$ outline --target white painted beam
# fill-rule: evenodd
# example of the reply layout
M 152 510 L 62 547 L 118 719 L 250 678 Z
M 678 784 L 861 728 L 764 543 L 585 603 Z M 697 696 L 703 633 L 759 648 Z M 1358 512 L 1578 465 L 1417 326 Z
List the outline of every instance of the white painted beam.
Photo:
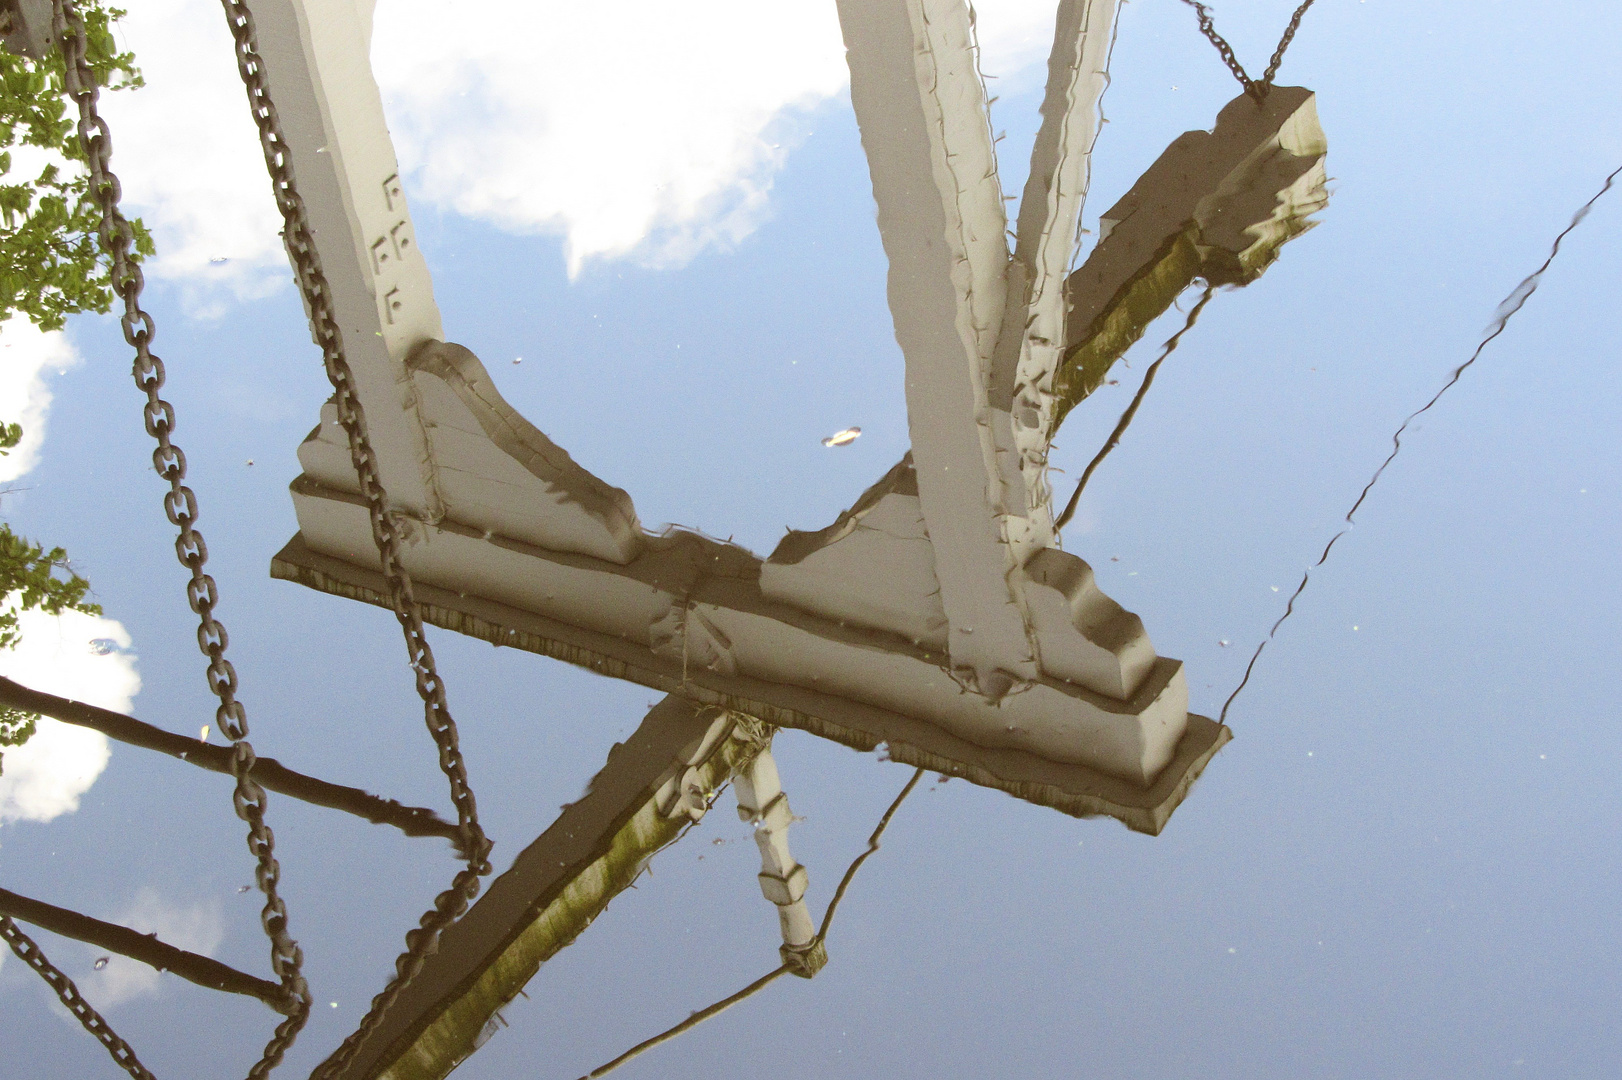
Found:
M 404 360 L 418 344 L 441 338 L 441 324 L 427 265 L 418 249 L 369 56 L 372 0 L 250 0 L 266 74 L 331 295 L 384 486 L 394 506 L 431 521 L 443 513 L 430 440 Z
M 506 474 L 481 466 L 493 480 L 508 477 L 514 505 L 525 511 L 505 522 L 489 517 L 462 520 L 460 507 L 482 505 L 458 496 L 444 519 L 415 526 L 401 555 L 415 582 L 491 600 L 629 643 L 679 672 L 684 683 L 708 673 L 801 687 L 915 717 L 976 745 L 1015 748 L 1055 761 L 1084 764 L 1140 785 L 1150 784 L 1173 755 L 1186 725 L 1187 693 L 1179 663 L 1128 647 L 1117 652 L 1123 675 L 1093 681 L 1102 656 L 1077 653 L 1064 674 L 1036 672 L 1018 691 L 996 700 L 963 691 L 938 645 L 851 624 L 777 599 L 764 588 L 762 561 L 742 549 L 679 531 L 655 537 L 630 530 L 610 489 L 555 449 L 557 471 L 538 474 L 509 455 Z M 315 551 L 363 568 L 378 565 L 365 508 L 352 486 L 329 486 L 314 469 L 293 484 L 294 505 L 306 544 Z M 458 400 L 467 418 L 482 412 L 491 420 L 512 415 L 471 353 L 452 345 L 433 345 L 413 357 L 415 385 L 424 401 Z M 1090 576 L 1057 564 L 1027 584 L 1086 624 L 1111 625 L 1105 639 L 1131 642 L 1132 616 L 1123 639 L 1117 609 L 1095 592 Z M 331 442 L 335 435 L 326 424 L 305 445 Z M 512 453 L 491 442 L 480 453 L 485 460 Z M 1048 555 L 1067 564 L 1075 557 L 1049 550 Z M 1068 633 L 1082 646 L 1087 643 L 1073 625 Z M 479 425 L 464 418 L 458 430 L 469 431 Z M 331 446 L 319 459 L 338 457 Z
M 1012 413 L 1013 454 L 1019 461 L 1026 503 L 1010 516 L 1010 539 L 1023 559 L 1054 542 L 1053 515 L 1047 472 L 1048 439 L 1054 407 L 1053 382 L 1065 345 L 1066 277 L 1076 251 L 1078 226 L 1090 180 L 1090 156 L 1101 126 L 1100 101 L 1108 82 L 1108 66 L 1119 0 L 1060 0 L 1041 123 L 1020 205 L 1014 257 L 1009 268 L 1008 302 L 992 376 L 990 398 L 994 408 Z
M 977 70 L 970 15 L 962 0 L 840 0 L 838 6 L 851 72 L 851 94 L 869 164 L 883 245 L 889 260 L 888 295 L 897 339 L 905 359 L 909 425 L 919 493 L 949 627 L 949 653 L 955 676 L 993 698 L 1039 673 L 1013 575 L 1018 563 L 1002 529 L 1011 502 L 1006 486 L 1020 483 L 1016 461 L 1001 461 L 992 425 L 1007 420 L 987 407 L 987 377 L 1003 316 L 1007 264 L 1006 225 L 983 89 Z M 1012 506 L 1022 509 L 1025 497 L 1017 492 Z

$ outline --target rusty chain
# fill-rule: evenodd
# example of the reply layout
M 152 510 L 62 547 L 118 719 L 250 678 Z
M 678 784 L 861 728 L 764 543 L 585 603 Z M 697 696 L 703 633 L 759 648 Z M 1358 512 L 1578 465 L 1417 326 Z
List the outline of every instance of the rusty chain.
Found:
M 440 766 L 449 781 L 467 865 L 406 936 L 406 950 L 396 961 L 396 976 L 376 997 L 358 1028 L 315 1074 L 324 1077 L 340 1069 L 436 947 L 443 930 L 462 915 L 479 891 L 479 877 L 490 872 L 489 843 L 478 821 L 476 805 L 459 748 L 457 727 L 448 709 L 443 681 L 437 672 L 408 573 L 400 557 L 401 522 L 390 511 L 368 436 L 363 406 L 355 394 L 341 332 L 333 313 L 330 293 L 291 166 L 290 153 L 266 84 L 252 14 L 241 0 L 221 0 L 234 39 L 237 61 L 284 223 L 284 240 L 333 391 L 338 420 L 348 439 L 351 456 L 368 509 L 373 534 L 394 612 L 402 629 L 428 727 L 439 752 Z
M 37 973 L 56 993 L 60 1001 L 88 1032 L 100 1041 L 118 1065 L 137 1080 L 156 1080 L 140 1062 L 131 1048 L 84 999 L 71 979 L 52 965 L 39 948 L 8 916 L 0 916 L 0 933 L 17 956 Z
M 196 496 L 186 484 L 186 457 L 170 438 L 175 425 L 174 408 L 159 395 L 165 381 L 164 362 L 149 349 L 156 332 L 153 318 L 139 305 L 145 279 L 132 253 L 134 230 L 120 210 L 121 184 L 110 168 L 112 142 L 109 128 L 98 112 L 99 85 L 87 59 L 87 31 L 74 0 L 53 0 L 53 29 L 64 58 L 64 88 L 78 107 L 77 133 L 86 158 L 91 190 L 101 209 L 100 240 L 111 261 L 111 285 L 125 307 L 120 321 L 125 340 L 136 352 L 132 374 L 137 385 L 148 397 L 143 413 L 146 430 L 158 442 L 152 457 L 154 470 L 171 485 L 163 500 L 167 517 L 178 529 L 175 554 L 192 575 L 186 589 L 189 605 L 199 618 L 197 637 L 200 650 L 208 657 L 207 683 L 219 701 L 215 723 L 232 744 L 233 804 L 238 817 L 248 824 L 248 849 L 256 857 L 256 880 L 266 899 L 260 920 L 271 945 L 271 965 L 283 988 L 287 1015 L 248 1074 L 254 1080 L 267 1075 L 278 1064 L 307 1019 L 312 998 L 301 971 L 302 951 L 289 934 L 287 908 L 278 891 L 280 870 L 274 851 L 274 833 L 265 823 L 266 793 L 250 775 L 255 761 L 245 708 L 237 698 L 237 674 L 225 655 L 229 636 L 214 614 L 219 598 L 215 581 L 204 570 L 208 555 L 205 539 L 193 525 L 199 516 Z
M 1303 16 L 1316 0 L 1304 0 L 1295 11 L 1282 36 L 1261 81 L 1252 80 L 1238 60 L 1230 44 L 1217 32 L 1208 7 L 1198 0 L 1182 0 L 1195 10 L 1200 31 L 1217 50 L 1224 63 L 1250 96 L 1260 102 L 1271 89 L 1286 51 L 1299 29 Z

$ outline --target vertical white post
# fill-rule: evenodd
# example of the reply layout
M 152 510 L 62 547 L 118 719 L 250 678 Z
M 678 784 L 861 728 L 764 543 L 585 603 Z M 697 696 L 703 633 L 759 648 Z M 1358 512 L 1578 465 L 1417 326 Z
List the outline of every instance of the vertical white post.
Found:
M 790 950 L 804 950 L 815 937 L 815 928 L 803 899 L 808 881 L 806 869 L 795 861 L 788 848 L 787 833 L 792 817 L 786 794 L 782 790 L 779 774 L 769 748 L 762 748 L 746 768 L 735 774 L 733 780 L 741 819 L 755 824 L 755 838 L 762 857 L 762 868 L 759 877 L 763 894 L 777 907 L 783 942 Z

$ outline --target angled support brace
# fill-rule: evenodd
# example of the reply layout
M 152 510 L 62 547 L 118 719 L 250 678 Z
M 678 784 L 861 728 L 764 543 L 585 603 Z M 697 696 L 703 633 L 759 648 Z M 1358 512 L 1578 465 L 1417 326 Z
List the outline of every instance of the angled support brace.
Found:
M 338 1075 L 344 1080 L 401 1077 L 441 1079 L 496 1031 L 498 1012 L 521 992 L 543 963 L 572 942 L 624 890 L 634 883 L 655 854 L 702 816 L 714 792 L 764 745 L 764 729 L 753 720 L 671 696 L 658 703 L 624 744 L 617 744 L 581 799 L 565 807 L 555 822 L 518 855 L 510 869 L 496 878 L 463 918 L 447 930 L 439 948 Z

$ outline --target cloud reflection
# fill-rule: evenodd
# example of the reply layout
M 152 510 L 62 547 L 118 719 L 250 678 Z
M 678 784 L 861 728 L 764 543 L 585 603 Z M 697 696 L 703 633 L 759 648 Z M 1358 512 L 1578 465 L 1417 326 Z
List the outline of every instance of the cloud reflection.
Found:
M 514 233 L 561 235 L 571 275 L 593 260 L 626 259 L 658 267 L 680 266 L 704 250 L 734 246 L 767 219 L 773 179 L 808 132 L 812 109 L 843 90 L 848 77 L 834 6 L 817 0 L 791 0 L 765 5 L 729 0 L 674 6 L 634 0 L 589 5 L 493 0 L 474 18 L 448 16 L 443 5 L 420 0 L 392 0 L 376 10 L 372 59 L 403 168 L 414 180 L 420 205 L 434 205 Z M 265 295 L 287 280 L 276 215 L 221 12 L 213 0 L 151 0 L 131 7 L 120 34 L 137 56 L 149 85 L 138 92 L 105 95 L 104 107 L 117 137 L 114 161 L 131 208 L 155 231 L 159 254 L 149 273 L 180 285 L 193 315 L 220 316 L 233 301 Z M 991 0 L 978 5 L 983 69 L 1005 80 L 1026 73 L 1037 86 L 1054 24 L 1053 0 Z

